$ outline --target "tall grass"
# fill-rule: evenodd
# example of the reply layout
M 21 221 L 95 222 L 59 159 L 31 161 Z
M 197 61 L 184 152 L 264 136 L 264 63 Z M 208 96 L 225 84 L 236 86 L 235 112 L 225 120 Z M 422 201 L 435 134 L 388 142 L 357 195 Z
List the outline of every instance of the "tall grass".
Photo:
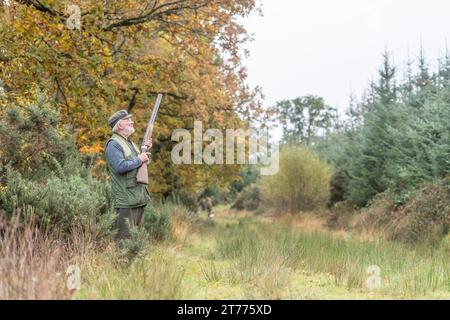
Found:
M 383 242 L 370 242 L 337 238 L 331 234 L 323 233 L 293 232 L 284 227 L 259 223 L 250 224 L 245 222 L 238 225 L 225 228 L 217 235 L 217 257 L 225 259 L 236 259 L 234 272 L 238 274 L 241 281 L 249 281 L 258 277 L 263 277 L 271 280 L 272 284 L 268 283 L 269 291 L 286 284 L 289 280 L 282 280 L 282 273 L 291 270 L 306 270 L 311 272 L 329 274 L 333 276 L 336 285 L 359 290 L 366 290 L 367 270 L 370 265 L 378 265 L 381 270 L 381 284 L 380 293 L 403 297 L 420 297 L 436 291 L 448 294 L 450 299 L 450 262 L 448 254 L 443 250 L 413 250 L 400 244 Z M 269 273 L 266 277 L 265 272 Z
M 79 243 L 78 247 L 68 245 L 67 239 L 62 240 L 58 235 L 49 232 L 44 233 L 37 227 L 32 208 L 19 210 L 10 220 L 6 220 L 0 210 L 0 300 L 35 299 L 70 299 L 72 292 L 66 288 L 66 269 L 74 262 L 74 257 L 86 249 L 80 237 L 73 242 Z
M 161 247 L 155 248 L 145 256 L 134 259 L 131 264 L 127 265 L 117 263 L 117 251 L 111 247 L 102 254 L 80 266 L 82 273 L 82 288 L 74 297 L 78 299 L 179 299 L 181 296 L 181 285 L 184 274 L 184 269 L 176 261 L 176 257 Z

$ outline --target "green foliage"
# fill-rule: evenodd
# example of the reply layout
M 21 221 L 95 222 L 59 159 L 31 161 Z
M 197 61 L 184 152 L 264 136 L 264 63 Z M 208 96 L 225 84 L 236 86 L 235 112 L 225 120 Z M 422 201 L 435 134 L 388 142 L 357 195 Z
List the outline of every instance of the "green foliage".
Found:
M 198 197 L 195 193 L 187 191 L 188 190 L 180 190 L 172 193 L 168 200 L 173 203 L 178 204 L 185 207 L 189 210 L 193 212 L 197 212 L 199 207 Z
M 323 161 L 319 159 L 315 153 L 306 147 L 299 148 L 291 147 L 286 147 L 281 150 L 280 155 L 280 167 L 278 173 L 272 176 L 265 176 L 261 178 L 261 192 L 263 201 L 269 206 L 280 208 L 286 208 L 292 212 L 297 212 L 303 210 L 308 210 L 320 207 L 327 203 L 329 196 L 329 186 L 332 172 L 330 166 Z
M 109 185 L 94 178 L 87 173 L 87 169 L 80 169 L 80 172 L 66 172 L 66 175 L 60 176 L 52 175 L 45 182 L 26 179 L 17 171 L 8 166 L 6 167 L 5 186 L 0 193 L 1 203 L 7 214 L 11 216 L 17 208 L 31 206 L 41 226 L 51 228 L 56 227 L 65 233 L 80 229 L 95 236 L 102 236 L 109 234 L 114 218 L 114 213 L 111 206 L 110 192 Z
M 330 197 L 327 206 L 330 207 L 339 202 L 341 202 L 345 200 L 347 190 L 346 190 L 348 182 L 348 178 L 345 173 L 341 169 L 340 171 L 336 171 L 333 175 L 331 179 L 330 186 Z
M 404 204 L 415 189 L 425 182 L 444 178 L 450 174 L 450 94 L 447 70 L 450 64 L 449 58 L 434 75 L 430 75 L 422 52 L 417 75 L 410 74 L 403 84 L 397 85 L 395 79 L 395 67 L 391 65 L 389 55 L 385 53 L 383 66 L 380 70 L 378 82 L 371 85 L 371 91 L 357 107 L 363 111 L 361 122 L 347 124 L 347 129 L 333 134 L 321 140 L 314 148 L 322 158 L 329 162 L 347 177 L 345 198 L 360 206 L 366 206 L 376 195 L 389 190 L 393 194 L 396 205 Z
M 145 208 L 144 215 L 144 226 L 150 236 L 150 238 L 156 241 L 162 241 L 171 239 L 172 235 L 172 225 L 171 212 L 167 205 L 162 204 L 158 207 L 156 207 L 152 204 L 150 204 Z
M 174 237 L 175 222 L 182 222 L 193 227 L 198 221 L 197 214 L 182 204 L 171 201 L 164 201 L 157 205 L 151 204 L 146 207 L 144 214 L 144 226 L 152 240 L 157 241 L 163 241 L 172 240 Z
M 231 197 L 234 198 L 242 191 L 247 187 L 252 184 L 256 182 L 259 176 L 259 172 L 255 166 L 248 165 L 250 166 L 245 166 L 239 173 L 238 178 L 237 180 L 231 183 L 229 188 Z
M 315 96 L 310 95 L 290 100 L 279 101 L 274 108 L 274 110 L 277 114 L 278 119 L 282 125 L 283 129 L 283 139 L 284 143 L 297 144 L 301 143 L 310 145 L 313 139 L 319 135 L 321 130 L 329 131 L 335 123 L 337 119 L 337 111 L 336 109 L 325 104 L 323 98 Z
M 257 210 L 261 203 L 261 196 L 259 187 L 256 185 L 251 185 L 242 190 L 238 195 L 236 200 L 231 207 L 232 209 L 243 210 Z
M 119 242 L 120 254 L 119 259 L 129 264 L 137 258 L 143 258 L 148 252 L 150 248 L 148 233 L 146 229 L 135 226 L 130 225 L 128 219 L 126 222 L 130 231 L 130 236 L 125 239 L 121 239 Z
M 40 95 L 37 99 L 36 103 L 22 107 L 11 107 L 7 109 L 0 122 L 0 139 L 2 142 L 2 147 L 0 150 L 0 160 L 3 165 L 10 163 L 12 167 L 28 177 L 43 177 L 50 171 L 57 169 L 56 163 L 64 162 L 67 158 L 76 156 L 75 147 L 70 138 L 64 132 L 59 125 L 60 118 L 58 113 L 48 104 L 44 96 Z
M 23 107 L 12 107 L 7 110 L 0 122 L 0 135 L 3 147 L 0 151 L 1 160 L 0 169 L 0 205 L 9 217 L 13 216 L 17 209 L 31 207 L 40 226 L 48 228 L 56 228 L 65 235 L 73 231 L 82 232 L 95 238 L 109 234 L 115 217 L 112 207 L 110 184 L 92 176 L 91 169 L 84 166 L 72 140 L 59 125 L 59 116 L 41 94 L 37 99 L 36 103 Z

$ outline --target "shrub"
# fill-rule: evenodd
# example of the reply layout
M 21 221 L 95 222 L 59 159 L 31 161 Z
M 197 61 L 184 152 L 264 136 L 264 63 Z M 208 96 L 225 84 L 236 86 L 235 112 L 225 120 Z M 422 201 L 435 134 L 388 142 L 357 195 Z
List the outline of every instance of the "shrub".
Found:
M 442 239 L 449 233 L 450 219 L 450 195 L 448 183 L 444 181 L 436 181 L 438 182 L 427 183 L 419 189 L 411 194 L 406 203 L 400 206 L 396 206 L 394 196 L 387 192 L 379 195 L 375 198 L 371 206 L 363 210 L 361 215 L 356 221 L 355 226 L 359 228 L 382 230 L 387 239 L 395 240 L 407 243 L 426 243 L 433 244 L 438 242 Z
M 164 204 L 160 205 L 159 207 L 155 207 L 155 206 L 151 204 L 146 207 L 144 214 L 144 225 L 149 234 L 151 239 L 157 241 L 162 241 L 170 239 L 172 235 L 172 226 L 171 213 Z
M 36 103 L 23 107 L 10 107 L 5 113 L 0 122 L 0 141 L 2 141 L 2 147 L 0 151 L 1 164 L 5 165 L 9 163 L 12 167 L 20 172 L 27 177 L 44 177 L 48 172 L 57 169 L 54 163 L 62 163 L 68 158 L 76 156 L 76 149 L 68 134 L 61 130 L 59 123 L 60 120 L 59 115 L 45 100 L 45 96 L 40 96 Z
M 129 264 L 133 262 L 135 258 L 143 258 L 148 253 L 149 247 L 149 240 L 148 233 L 145 229 L 130 225 L 128 219 L 127 221 L 128 227 L 130 231 L 130 237 L 125 239 L 119 240 L 120 254 L 119 260 Z
M 151 204 L 147 206 L 145 210 L 144 225 L 149 234 L 151 239 L 155 241 L 161 241 L 172 240 L 177 234 L 177 230 L 182 224 L 184 228 L 188 228 L 196 224 L 198 220 L 197 215 L 185 206 L 171 201 L 166 201 L 156 205 Z
M 199 207 L 199 203 L 197 197 L 198 196 L 194 193 L 183 190 L 179 191 L 174 191 L 169 198 L 169 201 L 175 204 L 178 204 L 184 207 L 193 212 L 197 212 Z
M 358 208 L 350 203 L 349 201 L 342 201 L 334 204 L 330 207 L 327 215 L 326 226 L 331 229 L 346 229 L 351 226 L 351 222 L 357 212 Z
M 1 204 L 8 215 L 12 216 L 17 208 L 31 206 L 34 211 L 40 226 L 48 228 L 57 228 L 65 234 L 75 229 L 81 230 L 94 236 L 103 236 L 109 233 L 115 216 L 111 206 L 109 185 L 96 179 L 89 175 L 84 176 L 77 172 L 60 177 L 55 175 L 51 176 L 45 181 L 26 180 L 20 173 L 8 166 L 6 170 L 6 183 L 0 194 Z
M 300 210 L 308 210 L 324 206 L 327 202 L 329 197 L 329 187 L 331 176 L 331 169 L 326 163 L 319 159 L 315 153 L 304 147 L 300 148 L 286 147 L 281 150 L 280 155 L 280 167 L 278 173 L 272 176 L 264 176 L 261 180 L 261 189 L 262 199 L 267 205 L 282 209 L 286 209 L 292 212 L 296 212 Z
M 330 186 L 330 196 L 328 204 L 327 203 L 328 208 L 332 207 L 335 203 L 341 202 L 345 200 L 346 190 L 348 179 L 344 171 L 340 170 L 334 173 L 331 179 Z
M 450 223 L 450 191 L 449 186 L 440 182 L 429 183 L 414 193 L 407 203 L 399 208 L 392 223 L 392 231 L 390 238 L 410 243 L 424 242 L 434 244 L 444 238 L 449 231 Z
M 231 207 L 232 209 L 243 210 L 257 210 L 260 205 L 261 201 L 261 197 L 259 187 L 255 185 L 250 185 L 241 191 L 238 195 L 236 200 Z

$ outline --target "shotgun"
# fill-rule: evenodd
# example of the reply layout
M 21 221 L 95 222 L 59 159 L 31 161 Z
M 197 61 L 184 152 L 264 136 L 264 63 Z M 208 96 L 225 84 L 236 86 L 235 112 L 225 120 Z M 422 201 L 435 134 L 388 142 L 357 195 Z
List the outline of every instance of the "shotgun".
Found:
M 144 142 L 148 140 L 152 137 L 153 127 L 156 118 L 157 112 L 158 112 L 163 95 L 162 94 L 158 94 L 157 99 L 150 118 L 141 146 L 141 152 L 143 153 L 147 151 L 147 146 L 144 145 Z M 148 184 L 148 162 L 143 164 L 142 163 L 137 172 L 136 179 L 137 183 Z

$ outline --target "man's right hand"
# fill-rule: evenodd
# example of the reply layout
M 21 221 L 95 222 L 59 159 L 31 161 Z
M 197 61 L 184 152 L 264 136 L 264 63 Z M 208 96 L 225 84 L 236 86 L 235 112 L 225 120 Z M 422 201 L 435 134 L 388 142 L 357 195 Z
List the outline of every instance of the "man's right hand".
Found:
M 149 162 L 149 158 L 147 153 L 141 153 L 138 157 L 142 162 L 143 163 Z

